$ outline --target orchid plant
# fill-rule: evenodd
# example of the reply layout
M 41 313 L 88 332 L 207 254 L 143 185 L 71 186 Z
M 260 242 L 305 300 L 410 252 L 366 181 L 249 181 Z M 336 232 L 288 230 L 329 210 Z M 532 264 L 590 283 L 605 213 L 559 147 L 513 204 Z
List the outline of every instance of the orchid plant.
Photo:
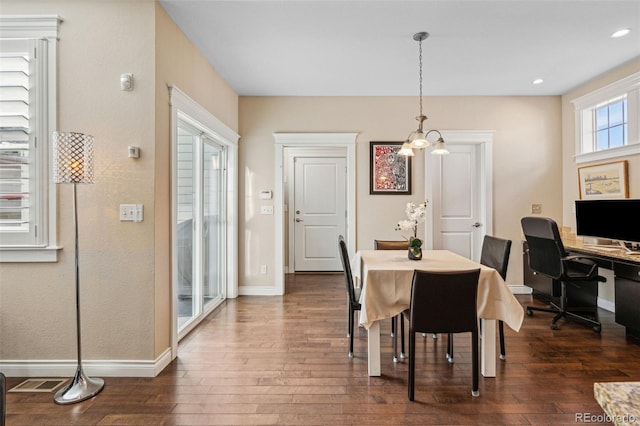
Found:
M 407 203 L 405 211 L 407 218 L 398 222 L 395 229 L 400 231 L 409 230 L 413 231 L 413 236 L 409 236 L 409 249 L 416 257 L 420 252 L 423 241 L 417 237 L 417 230 L 418 224 L 423 223 L 426 215 L 427 201 L 425 201 L 419 204 L 416 204 L 412 202 Z

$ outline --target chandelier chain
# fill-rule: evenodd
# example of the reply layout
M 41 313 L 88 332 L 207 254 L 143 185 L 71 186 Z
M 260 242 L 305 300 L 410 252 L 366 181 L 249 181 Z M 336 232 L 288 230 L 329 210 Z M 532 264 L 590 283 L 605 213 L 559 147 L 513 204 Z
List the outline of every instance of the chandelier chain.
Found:
M 422 40 L 419 40 L 419 108 L 420 116 L 424 115 L 423 114 L 422 97 L 422 87 L 423 79 L 422 64 L 423 60 L 422 59 Z

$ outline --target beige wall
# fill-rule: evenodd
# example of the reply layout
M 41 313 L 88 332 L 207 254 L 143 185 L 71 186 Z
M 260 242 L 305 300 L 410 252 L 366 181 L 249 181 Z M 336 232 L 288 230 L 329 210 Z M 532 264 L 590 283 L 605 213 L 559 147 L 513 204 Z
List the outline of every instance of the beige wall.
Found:
M 640 58 L 623 65 L 585 84 L 562 96 L 562 138 L 563 174 L 562 189 L 563 193 L 562 220 L 558 217 L 558 222 L 571 228 L 575 233 L 575 214 L 573 208 L 575 199 L 579 199 L 577 165 L 574 158 L 576 151 L 575 118 L 575 110 L 571 101 L 575 99 L 619 80 L 640 70 Z M 627 160 L 628 166 L 629 198 L 640 198 L 640 155 L 631 155 L 623 157 L 580 164 L 582 166 L 620 160 Z M 615 296 L 612 271 L 601 269 L 599 273 L 607 278 L 607 282 L 599 284 L 599 297 L 604 300 L 613 303 Z
M 154 75 L 150 73 L 154 65 L 153 42 L 154 9 L 152 1 L 119 3 L 98 1 L 37 1 L 3 0 L 2 14 L 49 14 L 61 16 L 64 20 L 60 27 L 58 49 L 58 103 L 59 129 L 85 132 L 95 136 L 95 184 L 78 187 L 83 341 L 83 356 L 87 359 L 153 359 L 153 304 L 149 302 L 153 291 L 154 165 Z M 58 239 L 62 249 L 57 263 L 35 264 L 2 264 L 1 289 L 2 294 L 0 359 L 75 359 L 74 267 L 71 189 L 69 185 L 58 185 Z M 119 222 L 119 203 L 142 203 L 145 207 L 145 220 L 141 223 Z M 120 73 L 134 73 L 135 91 L 122 92 L 119 87 Z M 127 158 L 127 145 L 140 146 L 142 155 L 138 161 Z
M 175 84 L 233 129 L 237 129 L 238 97 L 186 39 L 164 12 L 153 0 L 102 1 L 98 0 L 2 0 L 2 13 L 8 15 L 31 14 L 60 15 L 64 20 L 60 28 L 59 55 L 59 129 L 90 133 L 96 137 L 96 184 L 78 187 L 83 340 L 83 357 L 87 360 L 154 360 L 169 346 L 171 325 L 170 310 L 170 217 L 169 110 L 167 84 Z M 75 359 L 75 335 L 73 230 L 71 224 L 71 187 L 58 186 L 59 243 L 63 246 L 57 263 L 3 263 L 0 267 L 0 360 L 54 360 Z M 121 203 L 143 203 L 145 216 L 142 223 L 120 222 L 118 208 Z M 119 88 L 120 73 L 134 73 L 134 90 L 126 93 Z M 141 159 L 133 160 L 126 156 L 129 144 L 141 147 Z
M 563 222 L 565 226 L 571 226 L 575 232 L 575 214 L 573 210 L 574 201 L 579 198 L 577 168 L 574 158 L 576 153 L 575 124 L 575 110 L 571 101 L 586 94 L 640 71 L 640 58 L 637 59 L 617 68 L 562 96 L 562 121 L 563 143 Z M 629 198 L 640 198 L 640 155 L 631 155 L 619 159 L 628 160 Z M 597 161 L 592 163 L 581 164 L 580 166 L 601 163 Z M 618 159 L 613 159 L 605 161 L 617 161 Z
M 357 248 L 372 248 L 374 238 L 400 238 L 400 234 L 394 231 L 395 224 L 404 214 L 404 207 L 407 201 L 421 201 L 424 197 L 424 166 L 422 158 L 413 158 L 413 196 L 369 196 L 369 166 L 368 151 L 369 141 L 402 141 L 416 125 L 416 99 L 412 97 L 241 97 L 240 102 L 240 133 L 242 137 L 240 155 L 240 253 L 239 282 L 241 286 L 273 286 L 274 276 L 260 274 L 260 264 L 267 264 L 272 272 L 275 260 L 273 251 L 274 229 L 273 216 L 250 214 L 260 209 L 259 190 L 274 188 L 274 132 L 357 132 Z M 428 97 L 423 100 L 428 117 L 427 127 L 443 130 L 495 130 L 493 155 L 494 173 L 494 234 L 514 240 L 508 279 L 510 284 L 522 284 L 522 274 L 520 218 L 529 213 L 531 203 L 543 203 L 543 213 L 556 217 L 562 215 L 561 172 L 561 106 L 559 97 Z

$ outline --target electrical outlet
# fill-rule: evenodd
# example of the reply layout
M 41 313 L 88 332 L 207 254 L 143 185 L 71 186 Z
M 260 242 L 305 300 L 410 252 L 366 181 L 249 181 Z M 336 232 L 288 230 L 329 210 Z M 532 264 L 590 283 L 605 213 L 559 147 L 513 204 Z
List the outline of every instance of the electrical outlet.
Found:
M 534 214 L 541 214 L 542 212 L 542 204 L 536 203 L 532 204 L 531 205 L 531 213 Z
M 274 211 L 273 208 L 273 206 L 261 206 L 261 214 L 272 215 Z
M 261 265 L 260 269 L 260 273 L 263 274 L 267 274 L 267 265 Z

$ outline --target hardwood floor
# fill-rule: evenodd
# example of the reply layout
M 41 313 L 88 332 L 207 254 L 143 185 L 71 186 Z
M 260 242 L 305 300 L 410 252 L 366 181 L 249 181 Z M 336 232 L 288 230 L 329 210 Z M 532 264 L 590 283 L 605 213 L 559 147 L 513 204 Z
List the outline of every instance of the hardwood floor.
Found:
M 394 364 L 391 355 L 390 321 L 383 325 L 382 348 L 382 377 L 368 378 L 366 362 L 366 330 L 356 330 L 355 358 L 348 359 L 346 291 L 342 274 L 324 275 L 290 275 L 287 280 L 287 295 L 283 297 L 243 297 L 227 301 L 181 343 L 179 357 L 156 378 L 105 378 L 106 386 L 102 393 L 90 400 L 70 406 L 54 405 L 51 393 L 8 393 L 6 425 L 217 425 L 256 424 L 317 425 L 534 424 L 576 424 L 576 413 L 602 414 L 593 396 L 593 383 L 599 381 L 640 381 L 640 344 L 624 337 L 624 329 L 615 323 L 611 312 L 601 311 L 603 326 L 601 335 L 577 323 L 562 322 L 560 331 L 549 330 L 551 315 L 540 313 L 526 318 L 519 334 L 505 326 L 507 361 L 499 361 L 496 378 L 480 378 L 480 398 L 471 398 L 471 359 L 469 334 L 456 335 L 455 365 L 451 366 L 445 360 L 446 339 L 419 338 L 416 372 L 416 402 L 407 401 L 407 362 Z M 6 384 L 9 389 L 23 380 L 9 377 Z M 517 296 L 523 304 L 533 303 L 531 296 Z

